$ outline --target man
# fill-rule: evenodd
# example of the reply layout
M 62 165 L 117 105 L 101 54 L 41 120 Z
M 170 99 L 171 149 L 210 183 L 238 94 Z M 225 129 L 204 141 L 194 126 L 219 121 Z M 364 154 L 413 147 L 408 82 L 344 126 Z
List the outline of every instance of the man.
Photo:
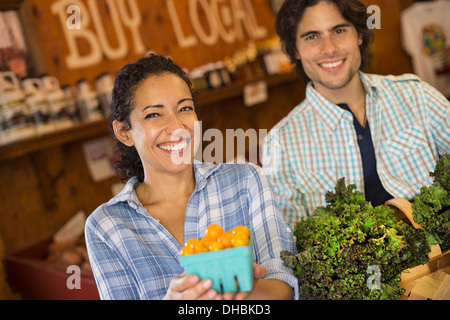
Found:
M 276 23 L 277 32 L 281 39 L 283 48 L 296 65 L 296 70 L 308 81 L 305 99 L 271 130 L 264 143 L 262 164 L 273 184 L 285 221 L 293 226 L 299 219 L 311 215 L 315 208 L 325 204 L 325 193 L 333 189 L 339 177 L 345 177 L 346 184 L 355 184 L 358 189 L 365 192 L 366 199 L 376 206 L 393 197 L 402 197 L 411 199 L 420 192 L 420 187 L 432 183 L 429 172 L 433 170 L 439 157 L 450 151 L 450 103 L 442 94 L 414 75 L 384 76 L 365 74 L 360 71 L 366 62 L 372 35 L 367 26 L 366 7 L 357 0 L 286 0 L 279 12 Z

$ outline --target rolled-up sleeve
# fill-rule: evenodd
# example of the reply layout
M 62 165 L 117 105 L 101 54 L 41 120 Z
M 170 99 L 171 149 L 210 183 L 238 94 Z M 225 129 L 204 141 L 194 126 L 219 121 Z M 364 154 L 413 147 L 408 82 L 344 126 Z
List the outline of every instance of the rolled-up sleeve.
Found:
M 86 221 L 85 232 L 86 243 L 91 266 L 97 285 L 101 300 L 131 300 L 140 299 L 138 286 L 135 280 L 127 265 L 116 251 L 118 249 L 108 245 L 109 241 L 104 236 L 109 234 L 104 230 L 104 226 L 108 224 L 107 218 L 98 221 L 99 216 L 98 211 L 92 214 Z M 111 224 L 112 228 L 116 227 Z
M 262 265 L 266 268 L 266 274 L 265 279 L 274 279 L 282 281 L 290 285 L 293 289 L 293 299 L 298 299 L 298 281 L 291 268 L 285 266 L 280 256 L 281 251 L 289 251 L 294 254 L 297 253 L 292 231 L 283 220 L 279 213 L 277 204 L 270 184 L 260 168 L 253 166 L 253 175 L 249 180 L 250 214 L 252 218 L 252 226 L 253 234 L 255 262 Z

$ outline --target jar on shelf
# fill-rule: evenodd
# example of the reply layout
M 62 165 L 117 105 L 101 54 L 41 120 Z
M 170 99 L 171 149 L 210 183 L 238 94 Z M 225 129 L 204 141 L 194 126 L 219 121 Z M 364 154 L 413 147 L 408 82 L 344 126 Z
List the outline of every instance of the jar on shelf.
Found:
M 189 76 L 191 80 L 193 87 L 198 91 L 206 89 L 208 89 L 208 84 L 206 80 L 205 74 L 205 70 L 206 71 L 204 66 L 200 66 L 200 67 L 195 68 L 189 72 Z
M 28 107 L 30 113 L 31 119 L 36 129 L 36 133 L 43 133 L 51 131 L 55 129 L 55 127 L 51 118 L 50 106 L 47 100 L 46 93 L 42 81 L 38 78 L 28 78 L 21 81 L 22 88 L 25 95 L 25 100 Z
M 49 104 L 52 118 L 52 120 L 56 128 L 65 128 L 73 126 L 74 122 L 71 116 L 71 113 L 68 106 L 66 102 L 65 95 L 60 86 L 59 82 L 57 78 L 53 76 L 46 75 L 41 78 L 46 94 L 47 100 Z
M 76 102 L 77 90 L 75 87 L 68 85 L 63 85 L 61 88 L 64 94 L 67 109 L 73 122 L 75 123 L 82 122 L 82 116 L 80 113 L 80 111 Z
M 31 119 L 30 113 L 25 101 L 25 95 L 20 87 L 20 83 L 17 77 L 14 73 L 8 71 L 6 72 L 0 72 L 0 143 L 5 144 L 25 138 L 30 137 L 35 134 L 35 128 Z
M 95 81 L 97 94 L 102 113 L 106 116 L 110 114 L 112 95 L 113 88 L 114 84 L 114 79 L 112 75 L 107 72 L 103 72 L 97 77 Z
M 77 100 L 78 107 L 80 108 L 83 120 L 84 121 L 93 121 L 101 119 L 104 117 L 96 92 L 92 89 L 89 83 L 86 79 L 80 79 L 77 83 L 77 87 L 78 91 Z
M 215 67 L 215 63 L 209 63 L 204 66 L 205 70 L 205 78 L 209 89 L 213 89 L 220 88 L 222 85 L 222 81 L 220 73 Z
M 221 86 L 226 86 L 230 84 L 231 84 L 231 78 L 229 73 L 226 67 L 225 68 L 225 64 L 223 61 L 219 61 L 215 63 L 215 68 L 218 72 L 220 76 L 221 82 Z

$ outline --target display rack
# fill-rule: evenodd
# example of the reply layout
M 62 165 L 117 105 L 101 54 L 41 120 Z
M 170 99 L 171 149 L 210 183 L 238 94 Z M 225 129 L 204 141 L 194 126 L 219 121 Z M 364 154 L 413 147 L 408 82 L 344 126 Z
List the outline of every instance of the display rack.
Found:
M 42 134 L 37 134 L 31 137 L 19 140 L 0 146 L 0 161 L 11 159 L 18 157 L 47 148 L 87 138 L 109 133 L 107 118 L 100 120 L 77 124 L 65 129 L 61 129 Z M 259 79 L 253 79 L 249 82 L 241 81 L 237 81 L 225 87 L 215 89 L 199 91 L 198 97 L 198 101 L 201 106 L 209 105 L 214 103 L 243 95 L 243 87 L 247 84 L 259 81 L 266 81 L 268 88 L 299 80 L 298 75 L 293 72 L 285 73 L 267 76 Z

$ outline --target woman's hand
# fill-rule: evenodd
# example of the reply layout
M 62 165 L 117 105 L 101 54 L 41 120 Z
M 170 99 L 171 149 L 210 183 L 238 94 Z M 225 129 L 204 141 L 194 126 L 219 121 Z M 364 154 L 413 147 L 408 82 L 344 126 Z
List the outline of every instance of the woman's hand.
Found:
M 225 300 L 242 300 L 246 299 L 251 295 L 254 290 L 259 279 L 260 279 L 265 276 L 266 272 L 266 268 L 261 265 L 254 263 L 253 264 L 253 275 L 254 279 L 253 281 L 252 290 L 245 292 L 240 292 L 236 293 L 230 292 L 224 293 L 221 298 Z
M 169 288 L 163 300 L 203 300 L 222 299 L 215 290 L 211 289 L 212 283 L 211 279 L 205 279 L 200 281 L 199 277 L 196 275 L 187 275 L 183 273 L 181 276 L 173 278 L 169 286 Z
M 167 300 L 243 300 L 249 298 L 255 292 L 255 288 L 258 282 L 266 273 L 266 268 L 255 263 L 253 265 L 253 272 L 254 278 L 252 288 L 252 290 L 245 292 L 240 292 L 236 293 L 232 292 L 227 292 L 219 295 L 214 289 L 211 289 L 212 281 L 209 279 L 200 280 L 197 275 L 187 275 L 183 273 L 181 276 L 173 278 L 171 282 L 167 293 L 164 299 Z

